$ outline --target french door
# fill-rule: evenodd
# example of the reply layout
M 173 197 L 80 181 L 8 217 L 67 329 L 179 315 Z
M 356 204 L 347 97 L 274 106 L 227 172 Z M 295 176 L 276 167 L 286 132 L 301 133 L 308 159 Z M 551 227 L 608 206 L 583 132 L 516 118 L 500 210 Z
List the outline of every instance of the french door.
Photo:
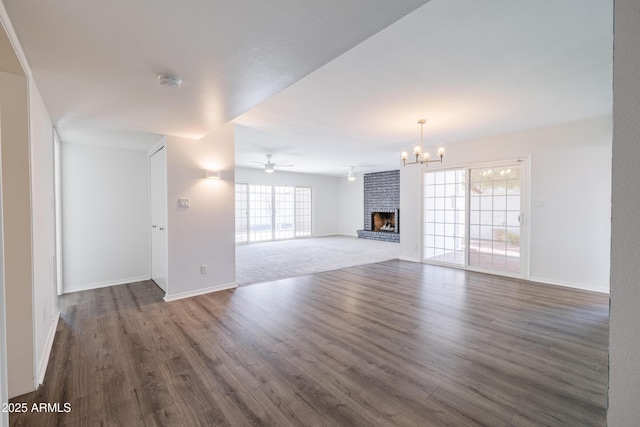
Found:
M 450 264 L 476 270 L 512 276 L 523 277 L 525 273 L 526 261 L 523 257 L 524 218 L 525 204 L 523 164 L 516 162 L 479 167 L 448 170 L 425 171 L 424 190 L 424 262 Z

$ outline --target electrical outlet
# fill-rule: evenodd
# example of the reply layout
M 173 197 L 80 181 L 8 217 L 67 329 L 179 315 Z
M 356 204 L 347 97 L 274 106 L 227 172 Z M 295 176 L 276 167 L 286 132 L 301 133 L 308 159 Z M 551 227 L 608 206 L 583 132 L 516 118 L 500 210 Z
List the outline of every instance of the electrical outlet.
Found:
M 188 198 L 179 198 L 178 203 L 179 207 L 182 208 L 189 208 L 190 206 L 190 199 Z
M 201 274 L 207 274 L 207 265 L 202 265 L 201 264 L 200 269 Z

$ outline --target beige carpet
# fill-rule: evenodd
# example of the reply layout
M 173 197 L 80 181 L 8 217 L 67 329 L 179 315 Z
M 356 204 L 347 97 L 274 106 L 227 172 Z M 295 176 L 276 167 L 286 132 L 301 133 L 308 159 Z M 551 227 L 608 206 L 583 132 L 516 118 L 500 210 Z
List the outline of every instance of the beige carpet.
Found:
M 236 245 L 236 282 L 240 285 L 244 285 L 310 274 L 353 266 L 379 262 L 399 258 L 399 244 L 358 238 L 346 236 L 330 236 L 324 237 Z

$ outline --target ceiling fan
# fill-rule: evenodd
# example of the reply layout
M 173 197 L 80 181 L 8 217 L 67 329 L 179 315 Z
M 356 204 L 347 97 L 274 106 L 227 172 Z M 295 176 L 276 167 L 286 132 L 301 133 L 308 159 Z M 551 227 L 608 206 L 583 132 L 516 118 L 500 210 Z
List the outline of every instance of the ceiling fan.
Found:
M 264 169 L 266 173 L 273 173 L 275 169 L 276 165 L 278 168 L 283 167 L 290 167 L 294 166 L 287 161 L 276 163 L 271 161 L 272 154 L 266 154 L 267 160 L 266 164 L 263 162 L 253 161 L 253 163 L 264 165 Z
M 349 166 L 349 170 L 346 176 L 349 181 L 353 181 L 356 180 L 357 174 L 356 176 L 355 170 L 355 166 Z

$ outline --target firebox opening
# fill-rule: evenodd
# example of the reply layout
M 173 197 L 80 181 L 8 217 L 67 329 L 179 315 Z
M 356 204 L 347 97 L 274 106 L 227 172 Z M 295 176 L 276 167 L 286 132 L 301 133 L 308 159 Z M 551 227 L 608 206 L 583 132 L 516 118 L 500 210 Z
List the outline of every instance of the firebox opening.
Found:
M 381 212 L 372 212 L 372 222 L 371 220 L 372 227 L 372 231 L 391 232 L 396 232 L 396 217 L 395 213 Z

